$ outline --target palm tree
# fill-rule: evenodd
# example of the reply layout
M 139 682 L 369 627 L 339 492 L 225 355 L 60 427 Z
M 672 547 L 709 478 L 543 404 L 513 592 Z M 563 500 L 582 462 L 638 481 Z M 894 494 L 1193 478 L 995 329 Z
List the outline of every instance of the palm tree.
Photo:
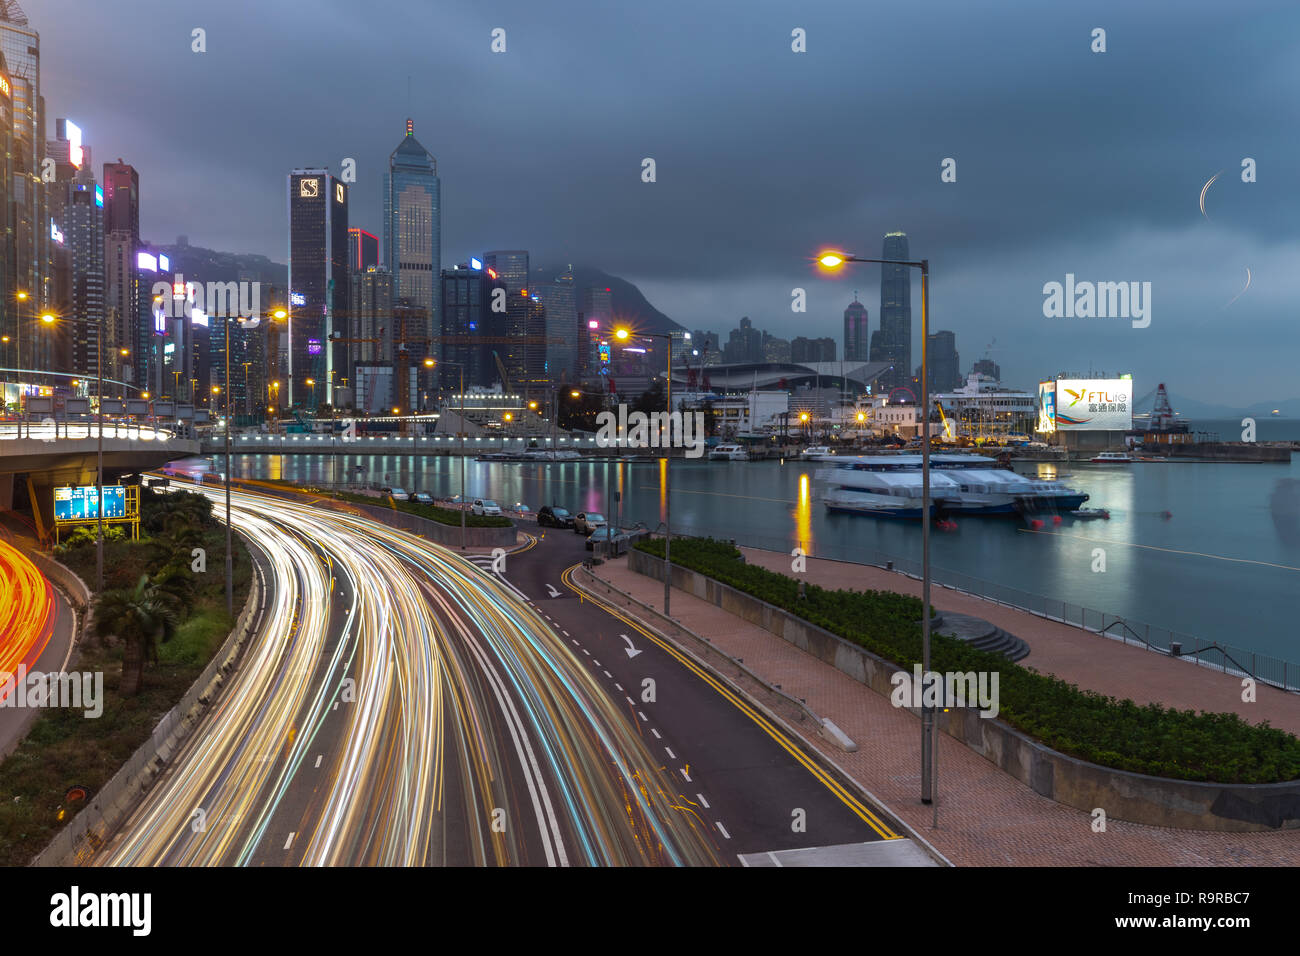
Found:
M 135 587 L 110 590 L 101 594 L 96 604 L 96 633 L 102 637 L 114 635 L 124 642 L 121 691 L 125 697 L 139 693 L 145 659 L 156 660 L 158 639 L 166 642 L 173 636 L 179 617 L 176 598 L 164 592 L 151 582 L 148 575 L 142 575 Z

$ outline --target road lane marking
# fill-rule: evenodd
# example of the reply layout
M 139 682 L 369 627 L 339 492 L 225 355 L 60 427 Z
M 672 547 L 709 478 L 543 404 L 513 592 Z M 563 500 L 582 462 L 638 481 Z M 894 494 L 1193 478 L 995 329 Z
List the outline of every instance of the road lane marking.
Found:
M 665 750 L 668 754 L 671 759 L 676 760 L 675 755 L 670 748 L 666 747 L 665 746 Z
M 651 731 L 657 739 L 662 739 L 661 734 L 655 728 L 651 728 Z
M 289 849 L 292 843 L 295 834 L 294 832 L 290 832 L 283 847 L 284 851 Z
M 679 772 L 681 772 L 686 782 L 692 782 L 691 778 L 685 769 L 683 769 Z
M 647 721 L 648 723 L 648 719 L 646 716 L 643 711 L 638 711 L 638 714 L 643 721 Z
M 603 672 L 607 678 L 608 678 L 612 679 L 612 675 L 608 670 L 604 670 Z
M 318 755 L 314 766 L 318 769 L 321 765 L 322 759 L 323 759 L 323 755 Z
M 731 839 L 730 835 L 727 831 L 720 820 L 716 824 L 716 825 L 726 839 L 730 840 Z
M 709 809 L 710 805 L 701 793 L 697 793 L 697 797 L 704 808 Z

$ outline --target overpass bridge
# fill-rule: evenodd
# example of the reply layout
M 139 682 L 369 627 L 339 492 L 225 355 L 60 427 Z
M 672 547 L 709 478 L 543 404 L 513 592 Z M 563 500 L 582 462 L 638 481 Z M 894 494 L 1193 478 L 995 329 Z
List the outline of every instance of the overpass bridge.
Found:
M 40 422 L 0 422 L 0 511 L 31 507 L 38 532 L 45 538 L 53 524 L 53 487 L 68 485 L 94 485 L 101 439 L 97 421 L 59 421 L 48 419 Z M 102 447 L 105 484 L 115 484 L 121 476 L 157 468 L 170 461 L 199 454 L 199 442 L 181 437 L 167 429 L 126 419 L 103 422 Z

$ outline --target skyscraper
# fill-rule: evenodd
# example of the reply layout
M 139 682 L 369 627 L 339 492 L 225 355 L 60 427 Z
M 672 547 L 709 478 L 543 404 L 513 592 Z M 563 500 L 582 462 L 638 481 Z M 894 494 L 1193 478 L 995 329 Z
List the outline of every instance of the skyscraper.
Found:
M 349 227 L 348 232 L 348 254 L 349 268 L 352 273 L 363 273 L 369 268 L 378 265 L 379 259 L 378 238 L 365 230 L 358 227 Z
M 291 405 L 312 401 L 332 403 L 333 371 L 347 366 L 334 354 L 347 347 L 345 343 L 330 343 L 332 335 L 348 336 L 349 332 L 345 317 L 349 298 L 347 250 L 348 214 L 347 186 L 322 168 L 299 168 L 288 175 L 289 261 L 289 290 L 287 402 Z
M 442 366 L 438 386 L 445 390 L 459 391 L 462 368 L 465 386 L 488 386 L 498 377 L 492 354 L 494 346 L 487 339 L 501 335 L 505 327 L 505 316 L 491 311 L 492 290 L 505 287 L 504 282 L 472 264 L 463 264 L 442 272 L 441 279 L 444 336 L 450 341 L 444 342 L 443 355 L 449 364 Z
M 950 391 L 962 384 L 959 355 L 955 347 L 955 334 L 950 331 L 938 331 L 929 335 L 929 351 L 930 375 L 929 388 L 932 393 Z
M 70 255 L 70 296 L 69 313 L 72 323 L 72 350 L 70 371 L 88 376 L 95 373 L 96 352 L 104 327 L 104 251 L 102 191 L 87 164 L 78 171 L 70 186 L 61 226 Z
M 0 0 L 0 46 L 8 91 L 0 84 L 0 95 L 7 94 L 12 122 L 10 143 L 5 233 L 8 239 L 3 288 L 0 292 L 0 331 L 13 335 L 20 314 L 26 316 L 31 308 L 42 309 L 50 306 L 47 267 L 50 234 L 41 169 L 46 147 L 45 104 L 41 93 L 39 33 L 31 29 L 26 16 L 16 0 Z M 43 357 L 24 348 L 24 366 L 39 368 Z M 22 303 L 16 298 L 20 290 L 30 297 Z
M 577 382 L 580 374 L 579 361 L 579 330 L 575 283 L 571 264 L 566 271 L 549 283 L 534 283 L 534 290 L 546 311 L 546 370 L 553 381 Z
M 391 154 L 384 182 L 384 251 L 388 268 L 393 278 L 393 299 L 405 300 L 408 308 L 426 310 L 423 323 L 414 318 L 406 324 L 406 335 L 413 340 L 410 347 L 435 358 L 442 356 L 437 338 L 442 334 L 440 310 L 441 240 L 441 193 L 436 161 L 414 136 L 413 120 L 407 119 L 404 137 Z M 419 379 L 428 384 L 433 378 L 421 367 L 415 371 Z
M 142 345 L 136 320 L 139 313 L 138 280 L 136 257 L 140 243 L 139 226 L 139 179 L 137 171 L 120 159 L 115 163 L 106 163 L 103 170 L 105 266 L 105 296 L 104 375 L 134 384 Z
M 879 378 L 879 383 L 886 388 L 897 387 L 910 381 L 911 353 L 910 269 L 906 266 L 882 264 L 880 327 L 871 337 L 870 361 L 889 362 L 893 367 Z M 882 258 L 893 260 L 907 260 L 909 256 L 908 236 L 901 232 L 890 232 L 884 238 Z
M 541 349 L 544 363 L 544 342 L 532 343 L 528 341 L 532 301 L 529 288 L 529 256 L 527 250 L 494 250 L 483 253 L 483 267 L 504 282 L 507 293 L 506 301 L 507 309 L 503 330 L 503 336 L 511 341 L 497 349 L 505 367 L 513 388 L 524 390 L 532 368 L 537 364 L 530 360 L 535 349 Z
M 844 357 L 846 361 L 869 361 L 869 351 L 868 310 L 858 300 L 856 292 L 854 301 L 848 305 L 844 311 Z

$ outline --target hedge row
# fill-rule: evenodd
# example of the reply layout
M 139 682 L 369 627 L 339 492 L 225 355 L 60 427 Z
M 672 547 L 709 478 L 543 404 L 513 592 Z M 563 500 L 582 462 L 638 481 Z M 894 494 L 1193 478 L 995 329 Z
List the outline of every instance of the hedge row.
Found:
M 1052 748 L 1087 761 L 1122 770 L 1182 780 L 1255 784 L 1300 780 L 1300 738 L 1264 723 L 1254 726 L 1235 714 L 1185 711 L 1104 696 L 980 650 L 951 637 L 932 635 L 931 670 L 939 672 L 998 671 L 1001 719 Z M 921 659 L 920 599 L 889 592 L 828 590 L 808 583 L 801 598 L 797 579 L 744 563 L 738 550 L 726 542 L 709 539 L 673 539 L 672 561 L 782 609 L 840 636 L 910 671 Z M 636 548 L 662 558 L 662 538 L 637 543 Z

